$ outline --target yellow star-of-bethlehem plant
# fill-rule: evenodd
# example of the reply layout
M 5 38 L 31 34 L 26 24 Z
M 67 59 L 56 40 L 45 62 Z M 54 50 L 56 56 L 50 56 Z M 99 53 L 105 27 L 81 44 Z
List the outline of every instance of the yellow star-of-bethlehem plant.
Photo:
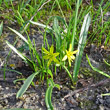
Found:
M 49 60 L 47 65 L 48 67 L 51 63 L 53 61 L 58 64 L 60 64 L 60 62 L 55 58 L 60 54 L 58 53 L 52 53 L 54 52 L 54 48 L 53 45 L 51 45 L 50 50 L 51 51 L 48 51 L 44 48 L 42 48 L 44 53 L 45 54 L 47 55 L 43 56 L 43 58 Z
M 76 54 L 78 51 L 79 50 L 71 51 L 72 47 L 72 45 L 70 43 L 69 51 L 66 50 L 66 54 L 63 58 L 62 61 L 66 61 L 64 60 L 68 59 L 69 65 L 70 66 L 71 66 L 71 62 L 73 62 L 73 61 L 75 58 L 76 57 L 72 54 Z

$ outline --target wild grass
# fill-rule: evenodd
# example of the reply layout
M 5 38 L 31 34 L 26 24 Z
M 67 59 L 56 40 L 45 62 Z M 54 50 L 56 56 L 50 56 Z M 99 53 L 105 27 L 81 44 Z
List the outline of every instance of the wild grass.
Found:
M 109 28 L 110 30 L 109 25 L 110 24 L 109 19 L 106 14 L 110 11 L 109 6 L 110 8 L 110 3 L 109 1 L 105 2 L 104 0 L 101 0 L 100 4 L 99 2 L 96 8 L 94 4 L 92 3 L 94 2 L 90 2 L 91 9 L 92 15 L 91 14 L 92 20 L 92 24 L 91 22 L 92 28 L 92 32 L 89 38 L 89 39 L 92 43 L 95 42 L 99 45 L 103 45 L 102 44 L 106 46 L 108 42 L 109 43 L 110 42 L 109 39 L 109 30 L 108 32 Z
M 35 40 L 31 41 L 29 36 L 26 30 L 25 31 L 27 35 L 27 39 L 14 29 L 10 28 L 9 29 L 15 33 L 29 46 L 30 58 L 29 58 L 24 55 L 19 51 L 12 45 L 7 41 L 6 42 L 9 47 L 25 61 L 32 69 L 34 71 L 32 75 L 31 75 L 27 78 L 22 86 L 18 92 L 16 98 L 21 97 L 25 92 L 29 86 L 32 82 L 36 75 L 38 75 L 42 77 L 40 78 L 44 80 L 45 72 L 47 76 L 47 82 L 49 79 L 48 78 L 49 74 L 51 76 L 51 86 L 48 87 L 46 94 L 46 98 L 45 98 L 48 109 L 53 109 L 51 102 L 51 98 L 52 90 L 55 85 L 56 88 L 55 84 L 52 83 L 53 79 L 53 74 L 51 70 L 51 66 L 55 64 L 55 68 L 59 68 L 57 67 L 63 68 L 65 69 L 67 73 L 71 80 L 71 81 L 73 85 L 75 81 L 76 82 L 78 74 L 79 68 L 81 62 L 81 58 L 86 40 L 87 35 L 90 22 L 90 15 L 88 14 L 85 16 L 81 31 L 80 35 L 80 39 L 86 39 L 84 40 L 79 40 L 78 49 L 73 51 L 73 48 L 75 45 L 74 41 L 75 37 L 77 22 L 78 14 L 78 10 L 81 3 L 82 2 L 78 0 L 77 3 L 75 17 L 74 22 L 75 20 L 72 31 L 72 36 L 70 36 L 70 38 L 66 38 L 69 36 L 65 36 L 66 33 L 67 35 L 68 29 L 69 27 L 63 14 L 63 18 L 59 17 L 53 17 L 53 27 L 51 28 L 48 26 L 30 21 L 30 22 L 38 25 L 44 27 L 47 31 L 47 27 L 52 32 L 50 33 L 54 35 L 55 45 L 53 43 L 50 47 L 48 44 L 48 49 L 49 50 L 45 49 L 45 43 L 49 44 L 48 43 L 48 41 L 45 35 L 44 40 L 44 44 L 42 48 L 42 56 L 39 56 L 38 52 L 36 50 L 35 44 Z M 77 58 L 75 62 L 75 67 L 73 75 L 74 75 L 73 78 L 69 71 L 69 69 L 71 66 L 71 64 L 75 58 L 76 57 L 72 54 L 76 54 L 78 52 Z M 64 29 L 62 25 L 64 25 L 67 32 L 64 32 L 63 29 Z M 68 58 L 68 62 L 66 65 L 66 61 Z M 60 5 L 59 7 L 61 11 L 62 12 L 62 11 Z M 59 2 L 57 0 L 57 4 L 59 5 Z M 55 51 L 54 49 L 55 46 Z M 69 39 L 71 40 L 68 40 Z M 80 60 L 77 60 L 78 59 Z
M 110 78 L 110 74 L 109 76 L 108 74 L 103 72 L 104 71 L 101 71 L 98 69 L 92 66 L 92 65 L 89 59 L 88 55 L 86 55 L 86 57 L 91 68 L 95 71 L 103 75 L 104 76 L 108 77 L 109 78 Z M 107 65 L 109 64 L 107 63 L 106 63 Z
M 80 31 L 80 29 L 79 28 L 82 23 L 81 23 L 85 15 L 86 15 L 90 10 L 92 14 L 91 15 L 92 20 L 90 33 L 88 41 L 92 43 L 92 42 L 96 42 L 99 45 L 103 44 L 106 45 L 110 42 L 109 37 L 110 32 L 109 31 L 109 25 L 110 23 L 108 19 L 107 14 L 108 13 L 110 9 L 109 10 L 110 3 L 109 1 L 105 2 L 106 1 L 102 0 L 101 1 L 100 3 L 99 1 L 97 5 L 93 3 L 93 0 L 90 0 L 92 1 L 85 5 L 82 4 L 79 10 L 77 22 L 78 23 L 77 32 L 77 36 L 79 35 Z M 34 0 L 30 0 L 24 1 L 26 0 L 21 0 L 17 2 L 10 0 L 9 1 L 5 0 L 0 2 L 2 3 L 1 4 L 5 5 L 7 4 L 6 8 L 7 8 L 13 11 L 14 12 L 13 16 L 7 14 L 7 16 L 5 13 L 5 16 L 3 15 L 6 19 L 9 19 L 13 21 L 16 21 L 20 26 L 21 32 L 23 29 L 23 27 L 24 26 L 28 23 L 31 18 L 36 12 L 36 10 L 38 10 L 41 5 L 42 4 L 46 1 L 44 0 L 40 1 L 38 0 L 37 2 Z M 69 22 L 71 26 L 69 26 L 68 33 L 67 35 L 70 36 L 70 32 L 69 32 L 72 28 L 70 27 L 76 24 L 72 23 L 74 18 L 71 17 L 73 16 L 74 16 L 77 10 L 75 12 L 75 0 L 73 1 L 69 0 L 71 1 L 66 0 L 65 2 L 61 0 L 57 0 L 53 1 L 50 1 L 45 7 L 45 11 L 43 8 L 41 11 L 37 12 L 36 16 L 34 16 L 34 21 L 39 21 L 42 15 L 42 17 L 45 15 L 49 16 L 49 13 L 46 12 L 50 12 L 50 16 L 51 16 L 51 14 L 57 15 L 61 15 L 64 19 L 66 22 L 65 18 L 67 18 L 67 16 L 69 20 L 68 22 Z M 68 14 L 70 17 L 68 17 L 65 11 L 68 10 Z M 1 9 L 3 8 L 2 12 L 4 11 L 5 7 L 1 7 Z M 45 17 L 44 17 L 44 21 L 49 18 Z M 74 36 L 74 33 L 72 33 L 73 35 L 71 36 Z M 52 8 L 47 8 L 50 7 Z M 57 11 L 60 10 L 59 12 Z M 21 25 L 23 24 L 23 26 Z M 2 17 L 2 14 L 1 15 Z
M 39 76 L 40 80 L 44 81 L 45 78 L 47 81 L 47 89 L 45 98 L 46 104 L 48 110 L 53 110 L 53 107 L 51 101 L 51 97 L 53 88 L 56 87 L 60 90 L 60 86 L 56 84 L 54 84 L 54 76 L 57 77 L 56 71 L 57 67 L 59 70 L 64 69 L 67 73 L 71 81 L 71 84 L 74 85 L 78 79 L 78 75 L 80 67 L 82 55 L 83 55 L 84 48 L 88 42 L 95 42 L 99 45 L 103 45 L 102 44 L 106 45 L 109 41 L 109 36 L 110 32 L 108 31 L 110 22 L 109 21 L 105 22 L 104 21 L 104 17 L 108 10 L 108 8 L 110 4 L 109 2 L 104 3 L 104 0 L 103 0 L 98 4 L 99 8 L 98 8 L 94 5 L 92 0 L 91 1 L 89 5 L 85 7 L 82 2 L 82 0 L 73 1 L 71 0 L 66 0 L 65 2 L 61 0 L 57 0 L 53 1 L 49 0 L 48 1 L 44 0 L 38 0 L 37 2 L 34 0 L 26 0 L 28 1 L 22 0 L 18 1 L 16 6 L 14 6 L 14 1 L 10 1 L 5 4 L 7 8 L 11 7 L 12 11 L 13 9 L 14 17 L 11 18 L 16 20 L 20 27 L 20 31 L 19 32 L 9 27 L 8 28 L 12 31 L 20 38 L 17 38 L 23 40 L 26 45 L 28 46 L 29 50 L 30 57 L 29 58 L 26 56 L 21 52 L 15 48 L 15 45 L 17 41 L 13 45 L 6 41 L 7 45 L 29 65 L 33 71 L 33 73 L 27 78 L 22 86 L 18 92 L 16 96 L 18 98 L 22 96 L 28 88 L 30 84 L 34 84 L 33 79 L 37 76 Z M 43 31 L 45 31 L 43 35 L 44 41 L 42 45 L 41 51 L 42 55 L 40 55 L 37 51 L 35 43 L 35 39 L 31 40 L 28 33 L 29 28 L 29 26 L 33 24 L 34 26 L 36 25 L 45 30 Z M 47 22 L 43 23 L 39 22 L 43 19 L 41 17 L 43 10 L 45 15 L 45 10 L 50 12 L 48 12 L 49 17 L 45 17 L 46 20 L 48 18 Z M 91 64 L 88 58 L 89 57 L 87 57 L 89 64 L 93 70 L 98 72 L 103 75 L 104 75 L 108 77 L 110 76 L 98 70 L 94 67 Z M 49 44 L 45 33 L 49 33 L 52 37 L 52 45 Z M 64 11 L 66 8 L 69 12 L 70 10 L 68 20 Z M 27 38 L 25 38 L 21 33 L 25 32 L 27 36 Z M 59 17 L 55 12 L 54 16 L 53 13 L 56 11 L 55 10 L 59 11 Z M 1 23 L 0 28 L 2 29 L 4 23 Z M 72 67 L 72 75 L 70 71 Z M 52 68 L 53 67 L 55 68 L 54 72 Z M 89 33 L 89 37 L 87 37 L 88 32 Z M 4 72 L 5 73 L 6 68 L 5 66 Z M 89 25 L 91 29 L 89 31 Z M 0 30 L 0 34 L 3 32 Z M 107 36 L 103 38 L 103 35 Z M 11 52 L 11 50 L 8 56 L 8 58 Z M 104 39 L 104 42 L 101 41 Z M 5 78 L 5 74 L 4 73 L 4 78 Z M 52 24 L 52 26 L 49 25 Z M 3 2 L 4 3 L 7 1 Z

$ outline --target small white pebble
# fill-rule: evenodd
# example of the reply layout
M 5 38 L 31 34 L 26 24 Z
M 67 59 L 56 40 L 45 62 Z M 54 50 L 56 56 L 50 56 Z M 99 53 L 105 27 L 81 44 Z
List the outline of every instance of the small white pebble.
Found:
M 9 87 L 6 87 L 6 90 L 9 90 Z
M 61 98 L 61 101 L 64 101 L 64 98 Z
M 79 97 L 79 93 L 77 93 L 75 95 L 77 99 Z

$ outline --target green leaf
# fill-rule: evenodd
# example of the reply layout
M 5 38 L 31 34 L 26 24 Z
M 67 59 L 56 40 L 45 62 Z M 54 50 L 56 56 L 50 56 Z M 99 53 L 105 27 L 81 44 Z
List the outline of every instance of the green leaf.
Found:
M 30 23 L 40 26 L 40 27 L 50 29 L 48 30 L 52 31 L 52 28 L 50 26 L 46 25 L 36 22 L 30 20 Z
M 32 61 L 25 56 L 20 52 L 12 45 L 7 41 L 6 40 L 7 45 L 16 53 L 27 63 L 28 63 L 28 64 L 34 71 L 34 65 Z
M 95 71 L 109 78 L 110 78 L 110 75 L 107 74 L 102 71 L 101 71 L 94 67 L 92 65 L 87 54 L 86 53 L 86 57 L 91 68 Z
M 39 74 L 40 71 L 39 71 L 37 72 L 36 72 L 31 75 L 27 78 L 22 86 L 19 91 L 18 91 L 16 96 L 17 98 L 22 96 L 25 92 L 29 86 L 36 75 Z
M 26 59 L 23 54 L 19 52 L 16 48 L 7 41 L 6 40 L 6 44 L 16 53 L 25 61 L 26 61 Z
M 46 102 L 47 110 L 53 110 L 52 101 L 51 103 L 51 98 L 53 87 L 54 86 L 49 86 L 46 91 L 45 102 Z
M 26 62 L 31 68 L 31 69 L 35 70 L 34 67 L 35 63 L 34 65 L 34 61 L 33 63 L 30 59 L 25 56 L 24 56 L 26 60 Z
M 60 85 L 56 84 L 53 86 L 57 88 L 60 90 Z
M 77 78 L 79 71 L 81 60 L 82 56 L 86 41 L 88 31 L 91 20 L 89 12 L 85 17 L 83 23 L 81 30 L 80 37 L 79 38 L 78 51 L 76 55 L 75 64 L 73 74 L 73 78 L 75 82 L 77 80 Z
M 66 66 L 63 65 L 63 67 L 66 71 L 72 82 L 73 84 L 73 79 L 71 74 Z
M 47 80 L 47 84 L 49 85 L 49 84 L 54 87 L 54 85 L 53 78 L 52 80 L 51 78 Z
M 3 27 L 3 20 L 0 25 L 0 37 L 2 35 Z
M 52 102 L 51 101 L 52 91 L 54 87 L 57 87 L 60 91 L 60 87 L 57 83 L 56 85 L 51 77 L 50 79 L 47 80 L 47 85 L 49 86 L 46 91 L 45 101 L 47 108 L 47 110 L 53 110 Z

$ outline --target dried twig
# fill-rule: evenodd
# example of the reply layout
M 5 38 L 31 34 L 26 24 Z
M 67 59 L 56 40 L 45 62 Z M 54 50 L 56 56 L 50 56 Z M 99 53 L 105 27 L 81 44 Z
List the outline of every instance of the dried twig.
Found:
M 72 96 L 77 93 L 80 92 L 86 91 L 87 90 L 93 87 L 95 88 L 96 87 L 104 85 L 110 82 L 110 79 L 108 78 L 109 79 L 103 80 L 95 84 L 92 84 L 84 88 L 79 89 L 74 91 L 72 91 L 68 94 L 65 96 L 64 95 L 64 99 L 68 98 L 68 97 Z

